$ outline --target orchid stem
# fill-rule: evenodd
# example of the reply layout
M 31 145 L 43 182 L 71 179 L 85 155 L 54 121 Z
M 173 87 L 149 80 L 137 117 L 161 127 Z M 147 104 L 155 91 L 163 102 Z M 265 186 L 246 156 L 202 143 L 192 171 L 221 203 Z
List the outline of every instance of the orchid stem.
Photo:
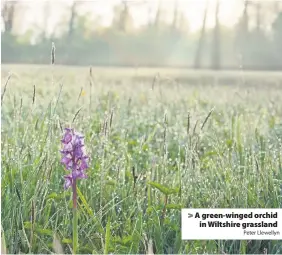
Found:
M 77 207 L 77 195 L 76 184 L 76 180 L 74 180 L 73 183 L 72 187 L 73 191 L 73 254 L 77 254 L 78 242 L 78 224 Z

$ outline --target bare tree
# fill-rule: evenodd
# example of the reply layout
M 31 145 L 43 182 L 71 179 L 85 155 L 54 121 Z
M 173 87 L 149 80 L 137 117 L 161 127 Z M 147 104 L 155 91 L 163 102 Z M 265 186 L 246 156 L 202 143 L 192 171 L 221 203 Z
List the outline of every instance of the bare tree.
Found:
M 74 24 L 77 14 L 76 10 L 77 4 L 77 3 L 78 2 L 74 1 L 71 7 L 71 14 L 68 26 L 68 36 L 71 37 L 73 33 L 74 29 Z
M 4 28 L 5 32 L 10 33 L 11 33 L 13 28 L 15 16 L 15 9 L 17 2 L 18 1 L 4 1 L 2 4 L 1 13 L 3 20 L 4 24 Z
M 159 0 L 158 8 L 156 14 L 154 22 L 154 26 L 157 28 L 158 28 L 160 23 L 161 9 L 161 1 Z
M 175 0 L 174 11 L 172 24 L 171 27 L 172 25 L 172 30 L 175 30 L 177 27 L 178 15 L 179 17 L 178 12 L 178 2 L 179 1 Z
M 122 3 L 115 6 L 114 7 L 114 18 L 112 24 L 112 26 L 116 28 L 117 30 L 125 32 L 126 31 L 129 29 L 133 22 L 132 16 L 131 15 L 129 9 L 128 3 L 125 1 L 122 2 Z
M 206 0 L 205 10 L 204 11 L 203 20 L 200 37 L 199 40 L 197 49 L 194 64 L 194 68 L 198 69 L 198 67 L 199 69 L 201 64 L 201 60 L 204 44 L 206 28 L 206 25 L 207 15 L 209 7 L 209 0 Z
M 220 69 L 220 32 L 220 27 L 218 15 L 219 13 L 220 4 L 219 0 L 216 1 L 215 20 L 215 24 L 213 38 L 212 57 L 212 68 L 216 70 L 219 69 Z
M 238 54 L 239 54 L 239 61 L 240 61 L 239 65 L 242 66 L 245 60 L 245 54 L 247 50 L 247 46 L 249 41 L 249 13 L 250 1 L 246 0 L 242 0 L 243 3 L 244 1 L 244 7 L 243 12 L 238 24 L 237 28 L 237 32 L 234 43 L 236 45 L 234 45 Z
M 256 28 L 257 32 L 260 32 L 261 28 L 261 3 L 258 1 L 256 4 Z
M 248 33 L 249 27 L 249 15 L 248 13 L 249 1 L 245 0 L 244 3 L 244 10 L 243 14 L 242 27 L 244 34 L 247 33 Z
M 124 1 L 123 3 L 123 7 L 120 13 L 119 24 L 119 29 L 122 31 L 126 31 L 127 29 L 127 21 L 129 13 L 128 6 L 127 2 Z

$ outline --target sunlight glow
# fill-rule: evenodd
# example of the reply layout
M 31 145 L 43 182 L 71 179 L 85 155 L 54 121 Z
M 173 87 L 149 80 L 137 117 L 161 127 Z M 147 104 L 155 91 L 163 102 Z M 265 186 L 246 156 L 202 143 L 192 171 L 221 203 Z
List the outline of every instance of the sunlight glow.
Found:
M 63 0 L 53 0 L 47 1 L 36 0 L 32 1 L 20 1 L 23 11 L 24 16 L 17 19 L 17 33 L 23 33 L 30 29 L 34 29 L 39 30 L 46 26 L 48 33 L 52 33 L 63 20 L 67 20 L 69 16 L 69 9 L 73 1 Z M 165 0 L 160 1 L 161 7 L 161 20 L 168 23 L 172 22 L 175 5 L 176 4 L 180 13 L 182 13 L 187 21 L 190 31 L 193 32 L 201 28 L 206 2 L 207 0 Z M 111 25 L 113 17 L 113 7 L 123 2 L 120 0 L 109 0 L 105 1 L 101 0 L 91 1 L 79 1 L 78 10 L 80 14 L 88 13 L 92 19 L 98 21 L 101 25 L 106 26 Z M 153 20 L 159 5 L 159 1 L 157 0 L 152 1 L 140 0 L 134 0 L 130 1 L 127 1 L 131 14 L 134 20 L 134 26 L 137 28 L 147 24 L 149 20 Z M 219 18 L 222 25 L 229 26 L 235 25 L 241 13 L 244 1 L 238 0 L 220 0 L 220 7 Z M 209 8 L 206 26 L 209 27 L 214 27 L 214 15 L 216 3 L 217 0 L 209 0 Z M 48 19 L 44 18 L 48 15 Z

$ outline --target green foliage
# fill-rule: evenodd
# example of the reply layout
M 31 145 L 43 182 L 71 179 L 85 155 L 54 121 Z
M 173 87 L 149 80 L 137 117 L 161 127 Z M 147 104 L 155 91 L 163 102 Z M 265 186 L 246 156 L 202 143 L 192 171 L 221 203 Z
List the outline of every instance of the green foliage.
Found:
M 108 218 L 108 221 L 106 227 L 105 243 L 104 254 L 108 254 L 108 252 L 110 244 L 111 234 L 110 229 L 111 225 L 110 222 L 110 218 Z
M 172 194 L 176 194 L 179 193 L 180 189 L 181 188 L 169 188 L 165 186 L 155 182 L 148 182 L 148 184 L 162 192 L 163 194 L 167 196 Z

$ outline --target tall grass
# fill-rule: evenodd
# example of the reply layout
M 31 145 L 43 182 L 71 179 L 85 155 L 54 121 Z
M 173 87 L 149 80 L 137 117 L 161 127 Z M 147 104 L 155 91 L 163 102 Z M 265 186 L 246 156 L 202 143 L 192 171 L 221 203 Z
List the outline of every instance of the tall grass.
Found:
M 71 253 L 72 239 L 71 191 L 63 191 L 63 176 L 65 171 L 60 163 L 60 142 L 63 127 L 71 125 L 84 132 L 88 152 L 91 157 L 87 180 L 80 181 L 78 192 L 79 253 L 147 253 L 149 249 L 155 253 L 262 253 L 281 254 L 282 241 L 181 241 L 180 222 L 180 208 L 280 208 L 282 204 L 282 141 L 282 107 L 281 102 L 282 86 L 255 87 L 208 85 L 181 83 L 159 77 L 152 87 L 153 79 L 113 78 L 107 81 L 95 75 L 95 69 L 83 72 L 71 73 L 66 69 L 63 74 L 53 70 L 53 76 L 44 70 L 33 69 L 12 74 L 2 102 L 2 160 L 1 183 L 2 226 L 7 253 L 51 253 L 62 248 L 65 253 Z

